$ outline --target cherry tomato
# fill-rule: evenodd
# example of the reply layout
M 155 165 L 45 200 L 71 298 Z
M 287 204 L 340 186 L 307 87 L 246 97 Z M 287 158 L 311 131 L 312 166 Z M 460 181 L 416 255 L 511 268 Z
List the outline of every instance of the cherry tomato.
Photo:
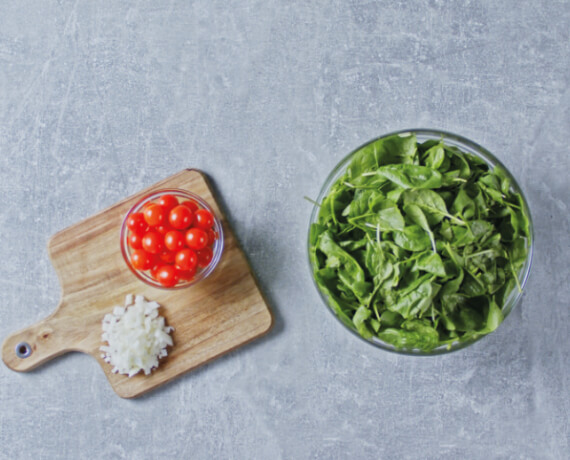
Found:
M 156 260 L 155 258 L 151 264 L 151 267 L 149 272 L 151 277 L 156 280 L 157 280 L 157 275 L 158 269 L 162 266 L 158 257 Z
M 184 229 L 188 228 L 191 224 L 193 219 L 193 214 L 191 210 L 186 206 L 178 205 L 170 211 L 168 220 L 173 228 L 178 229 Z
M 218 236 L 216 232 L 215 232 L 211 229 L 210 228 L 207 232 L 208 236 L 208 246 L 209 246 L 213 245 L 216 240 L 218 239 Z
M 204 209 L 201 209 L 195 212 L 194 219 L 194 225 L 199 228 L 206 230 L 210 229 L 214 223 L 214 219 L 212 214 L 208 210 Z
M 198 267 L 203 268 L 207 267 L 210 263 L 213 257 L 213 252 L 211 248 L 210 247 L 206 247 L 202 249 L 197 251 L 196 252 L 196 253 L 198 261 L 197 263 Z
M 158 200 L 158 204 L 164 208 L 167 213 L 179 204 L 178 200 L 175 196 L 168 194 L 164 195 L 162 195 Z
M 127 239 L 129 246 L 134 249 L 141 249 L 142 247 L 142 235 L 138 233 L 132 232 L 130 232 Z
M 140 210 L 140 212 L 144 215 L 145 210 L 150 206 L 155 204 L 154 202 L 150 201 L 144 204 Z
M 168 250 L 173 251 L 178 251 L 185 246 L 185 236 L 181 231 L 171 230 L 165 234 L 164 241 L 166 246 Z
M 156 279 L 162 286 L 169 287 L 175 286 L 179 282 L 179 277 L 177 269 L 171 265 L 162 265 L 157 269 L 156 274 Z
M 192 200 L 188 200 L 190 201 L 185 201 L 180 204 L 187 207 L 194 213 L 199 209 L 199 208 L 198 204 Z
M 190 228 L 186 233 L 185 237 L 187 246 L 192 249 L 197 250 L 202 249 L 208 245 L 208 234 L 203 230 L 199 228 Z
M 175 260 L 176 253 L 166 250 L 168 251 L 163 251 L 159 256 L 160 260 L 165 263 L 169 264 L 173 264 Z
M 142 213 L 138 212 L 130 215 L 127 220 L 127 226 L 132 232 L 136 233 L 141 234 L 145 232 L 148 226 L 146 222 Z
M 196 272 L 196 268 L 192 270 L 179 270 L 178 272 L 180 281 L 191 281 L 194 277 Z
M 160 224 L 162 225 L 158 225 L 153 229 L 156 231 L 160 234 L 164 236 L 167 233 L 174 229 L 168 224 Z
M 152 254 L 157 254 L 161 253 L 164 247 L 163 239 L 161 235 L 154 231 L 150 231 L 145 233 L 142 240 L 142 245 L 143 249 Z
M 190 249 L 183 249 L 176 253 L 175 259 L 175 263 L 178 268 L 183 271 L 195 270 L 198 261 L 196 253 Z
M 157 204 L 152 204 L 144 208 L 144 218 L 147 224 L 154 227 L 155 226 L 163 224 L 166 220 L 166 213 L 165 209 L 161 206 Z
M 138 270 L 146 270 L 150 268 L 154 260 L 151 254 L 141 249 L 136 249 L 138 250 L 133 251 L 131 255 L 131 263 L 134 268 Z

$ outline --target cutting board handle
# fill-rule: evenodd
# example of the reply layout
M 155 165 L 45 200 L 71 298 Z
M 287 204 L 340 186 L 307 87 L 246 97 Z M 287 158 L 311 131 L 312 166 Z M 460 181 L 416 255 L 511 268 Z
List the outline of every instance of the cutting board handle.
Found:
M 73 327 L 73 323 L 70 324 L 70 318 L 60 318 L 58 314 L 60 305 L 54 314 L 37 323 L 15 333 L 7 337 L 2 344 L 2 358 L 5 364 L 12 370 L 22 372 L 29 371 L 46 362 L 60 355 L 73 350 L 67 346 L 70 342 L 70 334 L 77 335 L 77 329 Z

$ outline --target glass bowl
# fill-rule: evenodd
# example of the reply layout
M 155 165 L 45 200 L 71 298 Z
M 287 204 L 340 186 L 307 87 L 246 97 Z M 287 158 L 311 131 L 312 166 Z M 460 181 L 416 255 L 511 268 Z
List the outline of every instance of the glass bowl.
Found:
M 419 144 L 429 140 L 443 140 L 446 145 L 457 147 L 464 152 L 469 153 L 482 159 L 492 168 L 497 165 L 502 168 L 511 181 L 511 190 L 521 195 L 525 212 L 529 221 L 529 237 L 527 241 L 527 257 L 524 265 L 518 273 L 518 278 L 521 288 L 520 292 L 516 287 L 511 291 L 502 307 L 502 311 L 505 320 L 509 314 L 520 302 L 530 273 L 533 255 L 534 237 L 532 220 L 527 201 L 520 187 L 508 169 L 491 153 L 483 147 L 472 141 L 459 135 L 439 130 L 425 129 L 408 129 L 385 134 L 369 141 L 352 151 L 335 166 L 324 182 L 312 211 L 310 218 L 308 242 L 309 265 L 313 281 L 327 308 L 342 326 L 362 340 L 381 349 L 397 353 L 411 355 L 435 355 L 447 353 L 467 347 L 489 334 L 481 335 L 469 340 L 440 346 L 430 351 L 424 351 L 417 349 L 398 348 L 375 337 L 368 339 L 361 336 L 354 327 L 350 327 L 338 318 L 329 302 L 327 295 L 321 291 L 314 277 L 314 268 L 310 256 L 311 243 L 310 236 L 311 225 L 318 221 L 319 205 L 327 195 L 331 187 L 345 172 L 354 154 L 371 143 L 387 137 L 398 135 L 415 134 Z
M 120 241 L 121 251 L 125 262 L 134 275 L 142 281 L 151 286 L 162 289 L 181 289 L 195 284 L 209 276 L 215 268 L 219 261 L 222 255 L 224 238 L 222 225 L 219 219 L 206 201 L 196 194 L 180 189 L 164 189 L 151 193 L 140 200 L 128 211 L 123 220 L 120 233 Z M 164 195 L 173 195 L 180 201 L 193 201 L 201 208 L 208 210 L 214 218 L 213 231 L 218 235 L 211 247 L 213 254 L 212 259 L 206 267 L 202 268 L 198 268 L 194 276 L 189 280 L 180 280 L 176 285 L 169 287 L 164 286 L 150 276 L 149 270 L 140 270 L 133 267 L 131 261 L 131 255 L 133 250 L 129 245 L 127 240 L 129 231 L 127 227 L 127 219 L 132 214 L 141 211 L 147 203 L 158 199 Z

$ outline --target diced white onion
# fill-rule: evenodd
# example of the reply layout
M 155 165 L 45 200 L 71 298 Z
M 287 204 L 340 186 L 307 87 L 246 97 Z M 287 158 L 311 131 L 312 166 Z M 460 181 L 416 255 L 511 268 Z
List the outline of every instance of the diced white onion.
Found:
M 105 315 L 102 321 L 102 341 L 109 343 L 100 347 L 102 359 L 113 366 L 112 372 L 127 375 L 131 377 L 143 370 L 145 375 L 149 375 L 154 368 L 158 367 L 160 358 L 167 356 L 166 346 L 173 346 L 172 337 L 168 334 L 174 329 L 170 326 L 165 326 L 164 318 L 157 312 L 160 305 L 156 302 L 148 302 L 140 295 L 135 296 L 128 294 L 125 300 L 125 307 L 118 306 L 113 308 L 113 313 Z

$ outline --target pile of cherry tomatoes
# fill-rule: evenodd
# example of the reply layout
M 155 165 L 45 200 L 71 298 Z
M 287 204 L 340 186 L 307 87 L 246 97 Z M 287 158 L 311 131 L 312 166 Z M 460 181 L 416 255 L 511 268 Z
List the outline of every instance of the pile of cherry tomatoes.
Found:
M 212 247 L 218 236 L 213 229 L 214 218 L 211 212 L 200 207 L 195 201 L 179 199 L 171 194 L 165 194 L 145 204 L 140 211 L 128 214 L 126 224 L 128 229 L 127 243 L 130 247 L 130 263 L 135 270 L 147 271 L 151 278 L 164 287 L 172 287 L 182 282 L 192 281 L 198 269 L 203 269 L 209 265 L 213 257 Z

